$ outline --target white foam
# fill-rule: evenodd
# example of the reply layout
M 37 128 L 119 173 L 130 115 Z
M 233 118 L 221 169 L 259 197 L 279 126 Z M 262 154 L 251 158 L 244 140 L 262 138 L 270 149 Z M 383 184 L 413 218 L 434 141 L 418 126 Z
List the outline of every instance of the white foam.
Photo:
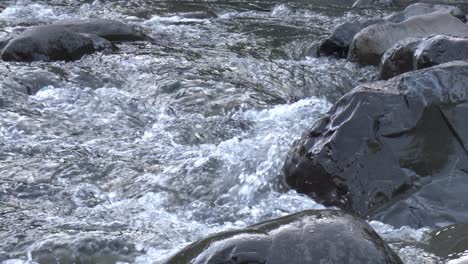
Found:
M 145 21 L 143 24 L 147 26 L 154 26 L 158 24 L 163 24 L 182 23 L 210 23 L 210 19 L 209 19 L 187 18 L 175 15 L 176 16 L 158 16 L 156 15 L 151 18 Z
M 465 255 L 461 256 L 461 257 L 457 259 L 450 260 L 445 264 L 467 264 L 468 262 L 468 255 Z
M 397 239 L 395 240 L 412 241 L 422 241 L 431 230 L 430 228 L 424 227 L 426 228 L 414 229 L 410 227 L 405 226 L 398 228 L 394 228 L 393 226 L 377 221 L 370 221 L 369 223 L 376 231 L 378 233 L 385 239 L 390 240 Z
M 4 9 L 0 14 L 0 20 L 13 24 L 24 22 L 33 22 L 35 23 L 43 21 L 55 20 L 62 19 L 70 17 L 65 14 L 61 14 L 57 13 L 54 9 L 46 5 L 34 3 L 32 4 L 18 4 L 9 6 Z
M 282 4 L 274 7 L 271 12 L 271 16 L 276 17 L 280 17 L 289 16 L 293 14 L 293 11 L 286 5 Z

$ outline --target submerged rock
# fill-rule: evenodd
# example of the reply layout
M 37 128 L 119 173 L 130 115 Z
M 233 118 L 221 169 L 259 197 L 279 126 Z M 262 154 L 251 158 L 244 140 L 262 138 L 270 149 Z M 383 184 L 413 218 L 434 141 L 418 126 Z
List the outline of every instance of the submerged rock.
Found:
M 40 247 L 33 249 L 30 253 L 31 258 L 34 263 L 98 263 L 103 264 L 126 263 L 133 263 L 136 257 L 144 253 L 137 250 L 134 244 L 127 242 L 126 239 L 117 238 L 113 239 L 105 238 L 99 239 L 90 237 L 83 239 L 77 239 L 69 243 L 65 243 L 61 244 L 60 242 L 54 243 L 56 241 L 45 241 Z
M 419 38 L 442 34 L 451 36 L 468 37 L 468 26 L 448 12 L 435 12 L 428 14 L 415 16 L 400 23 L 387 23 L 369 26 L 357 34 L 353 40 L 349 50 L 348 59 L 364 64 L 370 64 L 377 65 L 385 52 L 398 42 L 407 38 Z
M 35 95 L 38 91 L 44 87 L 49 86 L 59 87 L 62 82 L 61 78 L 57 75 L 53 73 L 45 71 L 35 71 L 33 72 L 28 72 L 14 78 L 14 79 L 18 84 L 16 90 L 29 95 Z
M 423 3 L 415 3 L 405 8 L 403 11 L 392 14 L 382 19 L 373 19 L 362 22 L 357 21 L 355 22 L 347 22 L 336 27 L 331 35 L 324 40 L 319 47 L 320 54 L 325 55 L 334 55 L 338 57 L 345 58 L 347 57 L 349 49 L 355 35 L 365 28 L 372 25 L 388 22 L 398 23 L 406 20 L 414 16 L 445 11 L 462 20 L 466 21 L 464 12 L 457 7 L 446 5 L 438 5 Z
M 441 35 L 436 36 L 423 39 L 407 39 L 400 42 L 385 52 L 380 65 L 380 74 L 382 79 L 387 79 L 409 71 L 421 69 L 456 60 L 468 60 L 468 38 L 453 37 Z
M 466 193 L 468 186 L 468 127 L 465 119 L 468 114 L 468 62 L 457 61 L 439 65 L 434 67 L 401 75 L 386 82 L 382 81 L 359 86 L 339 100 L 332 109 L 295 143 L 288 154 L 283 170 L 287 184 L 300 192 L 311 195 L 326 205 L 334 205 L 362 216 L 369 216 L 397 227 L 406 225 L 414 227 L 433 226 L 440 226 L 468 220 L 468 197 Z
M 133 41 L 144 40 L 148 38 L 145 34 L 137 30 L 131 26 L 126 24 L 119 21 L 106 19 L 95 19 L 73 20 L 68 20 L 59 22 L 55 24 L 63 27 L 75 32 L 95 35 L 110 41 Z
M 220 233 L 194 243 L 185 248 L 170 259 L 166 264 L 184 264 L 188 263 L 195 264 L 234 263 L 293 264 L 320 263 L 385 263 L 389 264 L 396 263 L 402 263 L 398 256 L 392 251 L 378 235 L 366 222 L 341 211 L 329 210 L 319 210 L 317 211 L 306 211 L 258 224 L 243 230 Z
M 430 233 L 427 240 L 428 246 L 427 250 L 432 253 L 442 258 L 446 259 L 455 259 L 460 257 L 464 255 L 468 255 L 468 222 L 464 222 L 459 224 L 451 225 L 434 231 Z
M 48 25 L 44 26 L 37 26 L 27 29 L 9 41 L 5 46 L 1 55 L 2 59 L 6 61 L 34 61 L 38 60 L 49 61 L 61 60 L 70 61 L 80 59 L 83 55 L 95 52 L 96 50 L 91 39 L 85 36 L 68 30 L 62 27 L 54 25 Z

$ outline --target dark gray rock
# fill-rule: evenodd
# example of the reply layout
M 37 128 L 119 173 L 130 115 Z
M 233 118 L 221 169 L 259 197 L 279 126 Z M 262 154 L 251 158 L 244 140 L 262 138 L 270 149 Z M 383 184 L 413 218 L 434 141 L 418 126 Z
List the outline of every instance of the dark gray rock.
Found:
M 462 256 L 466 256 L 468 251 L 468 222 L 464 222 L 459 224 L 451 225 L 434 231 L 429 234 L 427 241 L 428 246 L 427 251 L 432 253 L 446 260 L 451 259 L 456 259 Z M 460 262 L 459 264 L 466 263 L 464 262 Z
M 363 64 L 369 64 L 378 65 L 383 54 L 394 45 L 400 41 L 409 38 L 419 38 L 428 37 L 434 35 L 444 35 L 464 37 L 468 37 L 468 26 L 448 12 L 435 12 L 428 14 L 415 16 L 400 23 L 387 23 L 369 26 L 361 31 L 354 37 L 349 50 L 348 59 Z
M 133 27 L 122 22 L 113 20 L 105 19 L 98 19 L 73 20 L 61 21 L 55 24 L 66 28 L 73 32 L 89 34 L 95 35 L 110 41 L 132 41 L 145 40 L 149 38 L 143 33 L 137 30 Z
M 348 54 L 349 47 L 355 35 L 363 29 L 371 25 L 384 22 L 384 20 L 380 19 L 370 20 L 362 22 L 357 21 L 355 22 L 347 22 L 340 25 L 336 27 L 331 35 L 322 41 L 322 42 L 318 48 L 318 52 L 320 56 L 328 56 L 333 55 L 340 58 L 346 58 Z
M 398 256 L 394 253 L 366 222 L 341 211 L 327 210 L 306 211 L 255 225 L 247 229 L 216 234 L 192 244 L 185 248 L 170 259 L 166 264 L 211 264 L 220 263 L 239 264 L 243 263 L 282 264 L 286 263 L 291 264 L 322 263 L 334 264 L 359 263 L 388 263 L 402 263 Z
M 355 35 L 363 29 L 372 25 L 388 22 L 398 23 L 406 20 L 414 16 L 415 16 L 437 12 L 447 12 L 460 19 L 466 22 L 465 13 L 460 8 L 447 5 L 438 5 L 423 3 L 417 3 L 407 6 L 403 11 L 394 13 L 382 19 L 374 19 L 363 21 L 347 22 L 336 27 L 330 36 L 323 40 L 318 50 L 320 55 L 327 55 L 325 56 L 333 55 L 342 58 L 347 58 L 349 48 Z
M 414 56 L 414 64 L 416 67 L 416 69 L 420 69 L 430 67 L 447 62 L 457 60 L 468 60 L 468 38 L 453 37 L 440 35 L 441 36 L 435 36 L 424 40 L 420 43 L 415 51 Z
M 415 70 L 413 59 L 414 53 L 421 41 L 421 39 L 409 38 L 396 43 L 393 47 L 386 51 L 382 57 L 379 67 L 380 74 L 380 78 L 385 80 L 401 74 L 407 72 Z
M 334 205 L 364 217 L 368 216 L 398 227 L 406 225 L 414 227 L 433 226 L 440 226 L 468 220 L 468 196 L 465 192 L 468 188 L 468 126 L 466 120 L 468 113 L 468 62 L 456 61 L 401 75 L 392 79 L 359 86 L 339 100 L 325 117 L 321 119 L 293 145 L 288 155 L 283 169 L 286 183 L 298 191 L 310 195 L 326 205 Z
M 2 59 L 6 61 L 37 61 L 35 60 L 52 61 L 61 60 L 70 61 L 80 59 L 83 55 L 95 52 L 96 50 L 91 39 L 87 37 L 70 31 L 59 26 L 51 25 L 41 26 L 31 27 L 13 38 L 8 43 L 4 48 L 1 55 Z
M 468 38 L 453 37 L 440 35 L 435 36 L 423 39 L 407 39 L 398 43 L 390 49 L 383 55 L 380 67 L 380 74 L 382 79 L 387 79 L 409 71 L 421 69 L 456 60 L 468 60 Z

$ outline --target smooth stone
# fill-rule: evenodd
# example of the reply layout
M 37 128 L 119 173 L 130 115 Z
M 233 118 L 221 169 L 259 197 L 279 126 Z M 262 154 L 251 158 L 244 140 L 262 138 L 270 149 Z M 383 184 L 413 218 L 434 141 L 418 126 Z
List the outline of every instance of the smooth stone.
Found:
M 318 210 L 316 211 L 306 211 L 261 223 L 242 230 L 226 232 L 212 235 L 188 246 L 167 261 L 166 264 L 211 264 L 220 263 L 239 264 L 243 263 L 282 264 L 286 263 L 291 264 L 322 263 L 334 264 L 359 263 L 385 264 L 402 263 L 400 259 L 366 222 L 349 214 L 335 210 Z
M 61 21 L 55 24 L 66 28 L 74 32 L 81 33 L 90 34 L 95 35 L 110 41 L 131 41 L 146 40 L 148 37 L 143 33 L 137 30 L 133 27 L 122 22 L 113 20 L 106 19 L 92 18 L 93 19 L 73 20 L 69 20 Z
M 468 37 L 468 26 L 448 12 L 434 12 L 429 14 L 415 16 L 400 23 L 387 23 L 370 26 L 364 29 L 355 36 L 349 49 L 348 59 L 365 65 L 370 64 L 375 65 L 379 64 L 381 58 L 384 53 L 398 42 L 407 38 L 420 38 L 443 34 L 453 36 Z
M 385 53 L 380 64 L 380 75 L 382 79 L 387 79 L 406 72 L 430 67 L 451 61 L 468 59 L 468 38 L 453 37 L 442 35 L 437 35 L 437 36 L 421 39 L 407 39 L 399 42 Z
M 29 28 L 12 39 L 8 43 L 4 48 L 1 55 L 2 59 L 6 61 L 35 61 L 39 60 L 46 61 L 54 61 L 59 60 L 70 61 L 80 59 L 83 55 L 95 52 L 96 50 L 91 39 L 85 36 L 76 33 L 55 25 L 47 25 L 45 26 L 37 26 Z
M 468 220 L 468 148 L 468 124 L 465 119 L 468 114 L 468 61 L 454 61 L 429 68 L 404 74 L 386 81 L 381 81 L 359 86 L 340 99 L 323 118 L 316 122 L 312 128 L 304 133 L 301 139 L 295 142 L 288 154 L 283 169 L 286 183 L 301 193 L 306 193 L 325 205 L 334 205 L 363 217 L 370 217 L 395 226 L 428 227 L 436 227 Z
M 454 16 L 462 20 L 466 21 L 464 12 L 460 8 L 448 5 L 438 5 L 423 3 L 415 3 L 407 7 L 402 11 L 394 13 L 382 19 L 373 19 L 365 21 L 346 22 L 336 27 L 330 36 L 323 40 L 318 49 L 319 54 L 327 56 L 333 55 L 342 58 L 346 58 L 351 44 L 355 35 L 365 28 L 372 25 L 388 22 L 398 23 L 408 19 L 414 16 L 443 11 L 451 13 Z

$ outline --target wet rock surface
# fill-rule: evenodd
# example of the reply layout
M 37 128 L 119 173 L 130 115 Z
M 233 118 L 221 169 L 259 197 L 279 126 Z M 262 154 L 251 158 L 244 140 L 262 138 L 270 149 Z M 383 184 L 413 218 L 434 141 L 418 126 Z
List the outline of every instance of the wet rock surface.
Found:
M 407 39 L 398 43 L 386 52 L 382 58 L 380 66 L 380 75 L 382 79 L 387 79 L 406 72 L 425 68 L 451 61 L 468 59 L 468 38 L 451 37 L 449 36 L 440 35 L 423 39 Z
M 400 23 L 386 23 L 378 25 L 369 26 L 358 33 L 353 39 L 347 59 L 366 65 L 368 64 L 375 65 L 379 64 L 381 58 L 384 53 L 398 42 L 407 38 L 417 38 L 428 37 L 439 34 L 462 37 L 468 37 L 468 26 L 449 12 L 441 11 L 428 14 L 415 16 Z
M 289 153 L 284 166 L 285 180 L 292 187 L 301 192 L 306 193 L 329 205 L 335 205 L 363 216 L 369 216 L 395 226 L 440 226 L 468 220 L 468 198 L 464 193 L 468 185 L 468 158 L 467 151 L 468 129 L 462 120 L 467 114 L 468 88 L 468 62 L 457 61 L 402 75 L 392 79 L 387 82 L 382 81 L 357 87 L 338 101 L 324 118 L 319 121 L 295 143 Z
M 257 263 L 272 264 L 289 263 L 293 264 L 312 263 L 380 263 L 393 264 L 402 263 L 398 256 L 394 253 L 366 222 L 341 211 L 329 210 L 320 210 L 316 211 L 306 211 L 254 225 L 244 230 L 234 231 L 217 234 L 189 245 L 170 259 L 166 264 L 184 264 L 188 263 L 197 264 L 226 263 Z

